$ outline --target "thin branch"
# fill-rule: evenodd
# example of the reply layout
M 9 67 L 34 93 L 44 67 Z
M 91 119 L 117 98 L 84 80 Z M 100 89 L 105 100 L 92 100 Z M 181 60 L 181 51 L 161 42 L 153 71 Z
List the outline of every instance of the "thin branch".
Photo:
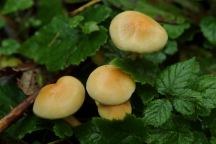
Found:
M 82 6 L 77 9 L 76 9 L 73 11 L 69 13 L 71 16 L 72 14 L 72 16 L 77 14 L 81 12 L 87 8 L 99 2 L 101 2 L 101 0 L 91 0 L 91 1 Z
M 24 100 L 21 103 L 11 110 L 11 112 L 9 113 L 1 119 L 0 120 L 0 133 L 2 133 L 7 127 L 21 116 L 24 112 L 34 101 L 38 93 L 38 91 L 36 92 L 32 95 L 28 97 Z

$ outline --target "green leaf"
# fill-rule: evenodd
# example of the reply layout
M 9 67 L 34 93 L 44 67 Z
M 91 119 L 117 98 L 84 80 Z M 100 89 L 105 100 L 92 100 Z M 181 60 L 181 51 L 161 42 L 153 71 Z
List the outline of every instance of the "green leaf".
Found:
M 216 144 L 216 137 L 211 137 L 210 142 L 210 144 Z
M 166 46 L 163 51 L 165 51 L 163 52 L 169 55 L 172 55 L 176 53 L 178 51 L 177 46 L 177 42 L 175 41 L 169 40 L 166 45 Z
M 143 1 L 138 0 L 128 1 L 130 0 L 124 1 L 126 0 L 107 0 L 108 2 L 117 7 L 124 10 L 134 10 L 142 12 L 154 18 L 159 18 L 160 21 L 160 19 L 163 21 L 172 23 L 173 22 L 177 24 L 181 24 L 185 22 L 186 20 L 186 18 L 185 17 L 181 15 L 181 11 L 176 7 L 175 6 L 163 1 L 157 1 L 157 3 L 153 3 L 153 4 L 146 0 L 141 0 Z M 171 11 L 173 12 L 170 12 Z
M 100 26 L 100 30 L 92 33 L 88 35 L 83 34 L 79 28 L 75 28 L 71 27 L 70 22 L 70 18 L 55 17 L 51 23 L 45 26 L 37 32 L 29 39 L 25 42 L 19 50 L 20 53 L 29 58 L 34 59 L 37 63 L 41 64 L 45 64 L 48 70 L 53 71 L 61 70 L 67 67 L 72 64 L 77 65 L 88 57 L 93 55 L 107 40 L 107 36 L 106 29 Z
M 73 135 L 73 130 L 71 126 L 63 121 L 58 120 L 60 121 L 55 121 L 55 123 L 53 127 L 53 130 L 56 136 L 58 136 L 60 138 L 65 138 L 69 137 Z
M 11 56 L 0 56 L 0 69 L 2 69 L 8 67 L 15 67 L 21 64 L 22 63 L 18 58 Z
M 153 82 L 157 74 L 158 70 L 158 69 L 157 65 L 153 64 L 153 63 L 148 61 L 144 59 L 130 60 L 132 59 L 123 59 L 117 58 L 112 61 L 111 60 L 111 65 L 112 64 L 118 67 L 127 73 L 132 76 L 133 79 L 137 82 L 144 84 L 146 83 L 153 84 Z
M 189 124 L 185 123 L 183 119 L 181 117 L 177 117 L 177 118 L 169 120 L 168 122 L 161 127 L 156 129 L 152 129 L 150 130 L 147 142 L 149 144 L 192 144 L 194 140 L 194 135 L 190 129 Z
M 163 94 L 164 95 L 168 94 L 175 95 L 179 95 L 183 93 L 184 93 L 186 87 L 188 87 L 192 81 L 196 78 L 198 73 L 199 73 L 199 66 L 195 59 L 193 57 L 192 59 L 182 62 L 180 62 L 169 67 L 162 71 L 156 81 L 156 87 L 159 93 Z
M 157 99 L 159 100 L 155 100 L 150 103 L 147 107 L 144 113 L 144 118 L 143 118 L 146 123 L 150 125 L 152 125 L 156 127 L 161 126 L 163 124 L 171 117 L 172 107 L 171 103 L 167 100 L 161 99 Z
M 84 19 L 84 17 L 79 15 L 72 17 L 69 22 L 70 27 L 72 28 L 76 28 Z
M 167 57 L 166 56 L 163 52 L 159 51 L 160 52 L 149 53 L 144 55 L 145 58 L 150 61 L 156 64 L 159 64 L 165 61 Z
M 216 77 L 214 76 L 203 76 L 203 78 L 202 76 L 198 82 L 198 85 L 196 89 L 200 92 L 201 92 L 202 97 L 199 102 L 200 102 L 201 105 L 207 108 L 216 108 Z
M 184 33 L 184 31 L 190 27 L 190 24 L 188 23 L 182 23 L 184 24 L 175 25 L 167 24 L 163 24 L 163 26 L 166 30 L 168 34 L 169 38 L 174 39 L 176 39 Z
M 216 137 L 216 110 L 213 110 L 209 117 L 205 118 L 205 123 L 206 123 L 208 128 L 209 128 L 211 135 L 212 136 Z
M 80 14 L 85 17 L 85 21 L 94 21 L 98 23 L 100 23 L 104 21 L 111 16 L 112 12 L 112 11 L 109 7 L 102 5 L 95 5 L 91 7 L 90 7 L 82 13 Z
M 21 119 L 16 122 L 10 127 L 9 128 L 6 132 L 13 136 L 14 136 L 19 139 L 20 139 L 24 138 L 27 134 L 31 134 L 33 132 L 44 129 L 44 127 L 42 125 L 42 120 L 37 117 L 33 115 L 28 115 L 21 118 Z
M 96 31 L 99 31 L 100 29 L 96 22 L 92 21 L 91 21 L 84 23 L 84 25 L 82 27 L 83 34 L 84 33 L 89 34 Z
M 152 87 L 148 85 L 137 85 L 136 88 L 136 93 L 141 99 L 143 104 L 145 104 L 145 105 L 152 101 L 153 99 L 159 96 L 159 95 L 156 90 Z
M 205 134 L 200 132 L 194 132 L 194 140 L 193 144 L 209 144 L 208 140 Z
M 202 19 L 200 24 L 201 30 L 203 34 L 206 38 L 211 44 L 216 45 L 216 18 L 214 17 L 209 16 L 207 17 L 203 17 L 203 19 Z
M 51 21 L 54 16 L 59 15 L 64 15 L 64 9 L 62 3 L 62 1 L 58 0 L 38 0 L 37 3 L 37 13 L 36 15 L 38 19 L 42 21 L 43 24 L 46 24 Z
M 3 28 L 6 24 L 5 20 L 1 17 L 0 18 L 0 29 Z
M 20 46 L 20 44 L 16 41 L 12 39 L 6 39 L 2 41 L 0 49 L 0 54 L 5 55 L 10 55 L 16 53 L 17 51 Z
M 189 131 L 182 131 L 184 132 L 179 131 L 178 133 L 178 131 L 166 130 L 162 131 L 160 133 L 152 134 L 150 140 L 151 138 L 150 142 L 151 140 L 150 144 L 192 144 L 193 142 L 193 133 Z
M 6 0 L 6 2 L 3 8 L 2 12 L 3 14 L 7 14 L 18 11 L 19 10 L 23 10 L 29 8 L 33 5 L 33 0 Z
M 6 114 L 6 113 L 10 111 L 12 107 L 16 106 L 24 97 L 24 95 L 21 91 L 15 84 L 11 83 L 6 83 L 8 84 L 0 85 L 0 118 Z
M 179 112 L 184 115 L 190 115 L 194 113 L 195 112 L 195 108 L 194 103 L 190 101 L 187 99 L 177 99 L 179 98 L 175 99 L 174 98 L 173 105 L 177 112 Z
M 121 144 L 129 144 L 134 143 L 139 144 L 143 144 L 145 140 L 147 131 L 145 126 L 142 120 L 134 117 L 129 116 L 131 117 L 125 117 L 127 118 L 123 121 L 110 121 L 102 119 L 96 118 L 95 118 L 88 122 L 76 128 L 75 129 L 75 134 L 81 144 L 88 144 L 86 143 L 93 144 Z

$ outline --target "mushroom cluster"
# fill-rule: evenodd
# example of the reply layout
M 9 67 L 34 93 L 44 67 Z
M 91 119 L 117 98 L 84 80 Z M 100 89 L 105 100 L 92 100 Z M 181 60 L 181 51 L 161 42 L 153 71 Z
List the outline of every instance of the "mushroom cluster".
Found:
M 135 90 L 135 83 L 133 79 L 127 74 L 125 73 L 120 69 L 112 65 L 103 65 L 101 66 L 96 68 L 89 76 L 87 80 L 86 87 L 89 96 L 95 100 L 98 110 L 99 115 L 104 118 L 112 120 L 112 119 L 116 119 L 120 120 L 125 118 L 126 114 L 130 114 L 132 110 L 131 105 L 129 100 Z
M 98 65 L 102 65 L 96 68 L 89 76 L 86 83 L 86 88 L 89 95 L 92 99 L 94 99 L 97 106 L 99 115 L 104 118 L 111 120 L 115 119 L 120 120 L 124 119 L 126 115 L 132 113 L 130 98 L 135 90 L 136 86 L 134 81 L 129 75 L 124 72 L 119 68 L 108 64 L 103 66 L 104 60 L 98 52 L 99 56 L 92 59 Z M 166 32 L 162 26 L 150 17 L 142 13 L 134 11 L 125 11 L 115 16 L 111 22 L 109 30 L 111 38 L 115 46 L 121 50 L 126 51 L 138 53 L 148 53 L 158 51 L 164 47 L 167 42 L 168 37 Z M 63 76 L 54 84 L 49 84 L 42 88 L 37 97 L 34 103 L 33 111 L 37 116 L 48 119 L 56 119 L 65 118 L 66 121 L 73 124 L 75 120 L 75 125 L 80 124 L 72 117 L 67 117 L 78 111 L 82 105 L 84 101 L 85 95 L 85 89 L 81 82 L 74 77 L 70 76 Z

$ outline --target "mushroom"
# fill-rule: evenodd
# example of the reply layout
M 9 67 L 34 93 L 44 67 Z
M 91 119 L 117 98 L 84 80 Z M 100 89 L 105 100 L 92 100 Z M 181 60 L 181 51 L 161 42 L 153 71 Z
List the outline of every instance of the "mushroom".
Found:
M 116 47 L 120 49 L 120 50 L 133 52 L 138 53 L 149 53 L 153 52 L 158 51 L 164 47 L 167 42 L 168 37 L 167 33 L 163 27 L 153 19 L 150 17 L 142 13 L 135 11 L 126 11 L 121 13 L 120 13 L 116 16 L 115 16 L 111 22 L 109 29 L 110 35 L 112 40 Z
M 117 105 L 105 105 L 100 103 L 96 103 L 100 117 L 111 120 L 123 120 L 127 114 L 131 114 L 132 113 L 132 109 L 130 101 L 125 101 L 127 102 Z
M 89 76 L 87 80 L 86 87 L 89 96 L 100 103 L 107 105 L 117 105 L 126 102 L 131 96 L 135 89 L 135 83 L 133 79 L 127 74 L 122 71 L 118 68 L 112 65 L 104 65 L 95 69 Z
M 33 107 L 33 113 L 42 118 L 49 119 L 59 119 L 66 118 L 66 121 L 69 121 L 71 119 L 74 121 L 74 118 L 67 118 L 71 115 L 78 111 L 79 109 L 82 105 L 84 101 L 85 95 L 85 89 L 81 82 L 77 79 L 75 77 L 69 76 L 64 76 L 60 78 L 59 78 L 57 82 L 54 84 L 49 84 L 43 87 L 36 98 Z

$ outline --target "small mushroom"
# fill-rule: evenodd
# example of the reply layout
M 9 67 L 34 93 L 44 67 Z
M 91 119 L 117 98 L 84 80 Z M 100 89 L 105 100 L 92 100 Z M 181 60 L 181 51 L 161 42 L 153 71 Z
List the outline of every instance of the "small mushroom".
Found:
M 127 101 L 127 102 L 117 105 L 105 105 L 98 103 L 96 104 L 98 109 L 98 114 L 99 112 L 100 117 L 111 120 L 123 120 L 127 114 L 131 114 L 132 113 L 132 109 L 130 101 Z
M 126 102 L 131 96 L 135 89 L 135 83 L 133 79 L 127 74 L 122 71 L 118 68 L 112 65 L 104 65 L 95 69 L 89 76 L 87 80 L 86 87 L 87 91 L 91 98 L 92 98 L 100 103 L 107 105 L 117 105 Z
M 120 49 L 120 50 L 138 53 L 149 53 L 153 52 L 158 51 L 164 47 L 167 42 L 168 37 L 167 33 L 163 27 L 160 24 L 150 17 L 140 12 L 134 11 L 127 11 L 120 13 L 116 16 L 115 16 L 111 22 L 109 29 L 110 35 L 112 40 L 116 47 Z
M 70 76 L 63 76 L 54 84 L 49 84 L 43 87 L 36 98 L 33 107 L 33 112 L 38 116 L 42 118 L 49 119 L 59 119 L 66 118 L 66 121 L 70 121 L 70 119 L 74 120 L 74 118 L 72 118 L 67 117 L 78 111 L 82 105 L 84 101 L 85 95 L 85 90 L 83 85 L 79 80 L 74 77 Z

